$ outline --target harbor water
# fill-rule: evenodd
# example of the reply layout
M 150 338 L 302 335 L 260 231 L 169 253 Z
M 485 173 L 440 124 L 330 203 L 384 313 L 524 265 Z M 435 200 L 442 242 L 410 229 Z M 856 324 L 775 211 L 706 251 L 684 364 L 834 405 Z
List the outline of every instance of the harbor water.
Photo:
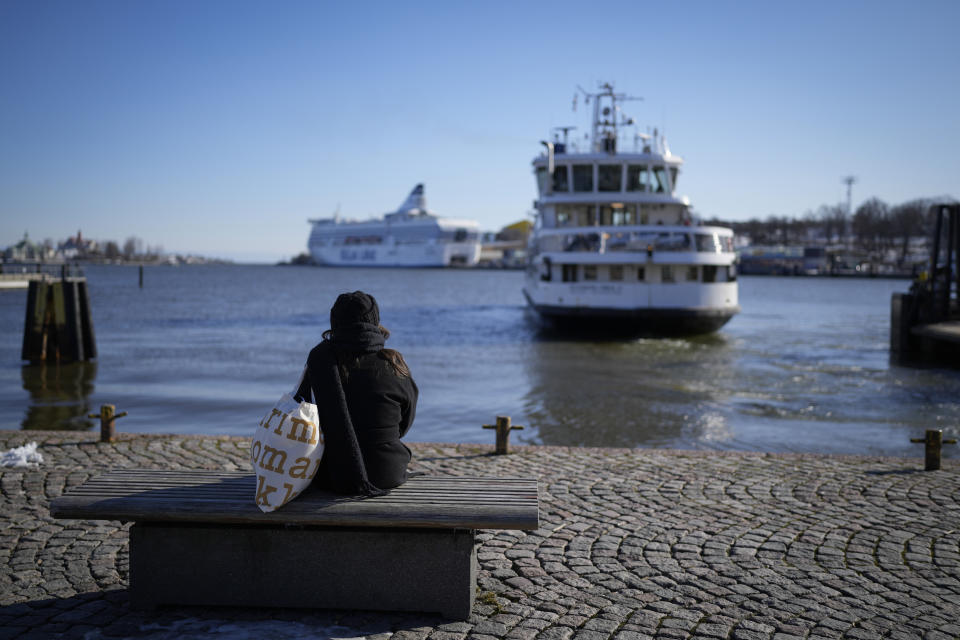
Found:
M 909 289 L 907 280 L 746 277 L 740 278 L 741 313 L 716 334 L 688 339 L 601 340 L 594 337 L 572 337 L 545 332 L 523 302 L 520 271 L 436 269 L 354 269 L 228 265 L 146 267 L 141 290 L 136 267 L 98 266 L 87 269 L 99 358 L 91 363 L 32 365 L 20 361 L 26 291 L 0 291 L 0 429 L 97 428 L 86 415 L 109 403 L 130 415 L 117 421 L 118 431 L 248 435 L 275 400 L 295 383 L 309 350 L 328 326 L 329 308 L 338 293 L 361 288 L 380 301 L 382 321 L 393 333 L 387 345 L 404 352 L 421 392 L 416 421 L 408 437 L 413 441 L 492 442 L 493 433 L 480 427 L 505 414 L 526 429 L 513 432 L 512 442 L 578 446 L 650 447 L 922 456 L 922 446 L 908 442 L 930 428 L 942 428 L 948 438 L 960 432 L 960 372 L 935 368 L 917 369 L 891 365 L 888 353 L 890 296 Z M 955 446 L 945 446 L 944 457 L 960 457 Z

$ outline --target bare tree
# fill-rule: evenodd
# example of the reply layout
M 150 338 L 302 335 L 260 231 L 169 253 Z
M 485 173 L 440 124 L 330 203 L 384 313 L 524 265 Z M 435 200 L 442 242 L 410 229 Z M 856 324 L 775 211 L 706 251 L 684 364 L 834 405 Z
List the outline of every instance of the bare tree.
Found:
M 890 218 L 891 226 L 899 241 L 900 249 L 898 263 L 902 264 L 909 250 L 910 237 L 924 235 L 924 218 L 929 208 L 929 202 L 922 199 L 917 199 L 893 207 L 890 211 Z
M 824 228 L 824 234 L 828 243 L 835 241 L 842 242 L 847 233 L 847 215 L 845 207 L 839 204 L 834 205 L 823 205 L 818 209 L 817 214 Z
M 123 245 L 123 255 L 127 260 L 134 258 L 139 252 L 138 250 L 142 243 L 139 238 L 132 236 L 126 239 Z
M 871 198 L 859 206 L 853 216 L 851 223 L 853 232 L 857 237 L 857 241 L 867 252 L 875 252 L 879 247 L 880 240 L 884 233 L 883 227 L 888 217 L 888 207 L 884 202 L 876 198 Z

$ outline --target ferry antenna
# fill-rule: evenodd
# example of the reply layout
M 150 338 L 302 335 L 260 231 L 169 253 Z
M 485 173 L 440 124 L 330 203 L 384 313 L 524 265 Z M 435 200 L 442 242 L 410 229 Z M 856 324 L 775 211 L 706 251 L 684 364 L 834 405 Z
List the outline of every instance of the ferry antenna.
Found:
M 568 136 L 569 132 L 578 128 L 574 126 L 561 126 L 559 127 L 555 127 L 552 129 L 556 132 L 563 132 L 563 144 L 567 145 L 568 141 Z
M 594 98 L 594 103 L 591 148 L 595 151 L 599 151 L 602 145 L 605 150 L 615 150 L 618 127 L 634 125 L 636 120 L 624 114 L 617 102 L 643 100 L 642 97 L 615 93 L 613 83 L 605 82 L 600 84 L 600 91 L 594 94 L 590 94 L 577 84 L 577 88 L 585 95 L 585 103 L 589 103 L 590 98 Z M 609 106 L 601 109 L 600 104 L 602 98 L 608 98 Z M 619 113 L 623 121 L 616 121 Z

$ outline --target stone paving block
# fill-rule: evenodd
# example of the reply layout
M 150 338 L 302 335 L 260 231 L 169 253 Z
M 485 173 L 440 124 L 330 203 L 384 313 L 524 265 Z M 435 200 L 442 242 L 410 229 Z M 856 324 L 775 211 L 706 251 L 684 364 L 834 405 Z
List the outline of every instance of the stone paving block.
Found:
M 538 640 L 567 640 L 572 637 L 574 630 L 573 628 L 561 626 L 553 626 L 541 632 L 537 637 Z
M 495 595 L 498 606 L 475 604 L 470 621 L 452 629 L 442 622 L 368 613 L 309 614 L 319 628 L 341 619 L 356 628 L 356 636 L 441 640 L 475 638 L 524 640 L 611 637 L 622 640 L 662 637 L 738 638 L 847 637 L 957 637 L 960 612 L 960 533 L 960 462 L 947 460 L 938 474 L 888 474 L 904 461 L 882 458 L 517 446 L 511 456 L 488 456 L 489 445 L 414 444 L 414 469 L 428 472 L 479 475 L 538 475 L 541 480 L 541 528 L 535 532 L 479 532 L 480 584 Z M 98 627 L 105 637 L 126 637 L 149 619 L 126 608 L 125 580 L 129 570 L 126 524 L 51 520 L 46 510 L 49 500 L 109 466 L 247 469 L 247 441 L 242 438 L 122 435 L 116 444 L 99 444 L 93 433 L 0 432 L 0 447 L 9 448 L 36 439 L 47 461 L 37 471 L 0 470 L 0 556 L 0 629 L 7 634 L 21 615 L 31 622 L 31 631 L 48 636 Z M 304 620 L 272 611 L 230 611 L 231 621 Z
M 655 637 L 650 634 L 633 631 L 622 630 L 612 636 L 612 640 L 651 640 Z
M 585 629 L 580 629 L 574 633 L 573 640 L 607 640 L 610 635 L 609 633 Z

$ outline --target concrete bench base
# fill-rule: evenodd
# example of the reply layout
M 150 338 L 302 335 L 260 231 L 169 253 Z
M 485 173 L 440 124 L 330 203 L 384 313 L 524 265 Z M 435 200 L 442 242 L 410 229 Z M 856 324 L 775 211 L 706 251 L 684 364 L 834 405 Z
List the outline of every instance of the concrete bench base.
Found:
M 258 483 L 254 474 L 234 471 L 114 469 L 81 484 L 51 502 L 50 513 L 55 518 L 126 521 L 135 523 L 130 530 L 130 595 L 133 606 L 148 607 L 166 604 L 365 609 L 434 612 L 456 619 L 468 619 L 476 589 L 477 563 L 473 532 L 479 529 L 535 530 L 539 527 L 538 490 L 536 478 L 490 478 L 459 476 L 416 476 L 385 495 L 367 498 L 333 494 L 317 489 L 308 490 L 276 512 L 264 513 L 253 503 Z
M 476 586 L 477 562 L 473 530 L 370 528 L 252 525 L 226 525 L 138 522 L 130 529 L 130 596 L 133 607 L 146 608 L 167 604 L 365 609 L 399 611 L 429 611 L 460 620 L 469 618 Z

